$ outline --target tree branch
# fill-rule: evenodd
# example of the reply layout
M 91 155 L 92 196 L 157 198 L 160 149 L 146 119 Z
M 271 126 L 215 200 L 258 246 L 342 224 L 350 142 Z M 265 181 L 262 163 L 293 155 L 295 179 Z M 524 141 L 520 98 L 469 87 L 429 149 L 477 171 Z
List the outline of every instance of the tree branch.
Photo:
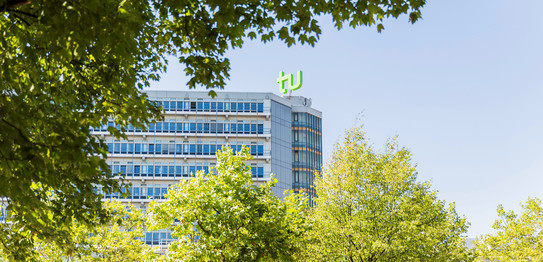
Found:
M 32 2 L 29 0 L 7 0 L 1 7 L 0 5 L 0 9 L 4 12 L 7 11 L 11 11 L 8 9 L 13 9 L 18 8 L 25 5 L 29 4 Z

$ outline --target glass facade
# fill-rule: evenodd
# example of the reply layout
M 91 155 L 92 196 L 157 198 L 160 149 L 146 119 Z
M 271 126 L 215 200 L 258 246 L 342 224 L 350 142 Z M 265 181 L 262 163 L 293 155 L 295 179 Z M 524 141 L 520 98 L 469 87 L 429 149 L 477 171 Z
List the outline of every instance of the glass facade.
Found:
M 322 165 L 322 121 L 320 117 L 304 112 L 292 112 L 292 161 L 293 183 L 293 190 L 297 192 L 304 192 L 308 194 L 310 199 L 308 204 L 314 205 L 313 197 L 315 196 L 315 191 L 313 187 L 314 183 L 315 173 L 320 172 Z
M 165 141 L 161 142 L 160 141 L 150 142 L 118 142 L 107 143 L 108 147 L 108 153 L 112 155 L 115 154 L 154 155 L 207 155 L 214 156 L 218 150 L 222 150 L 222 147 L 230 146 L 235 153 L 241 150 L 243 144 L 219 144 L 215 143 L 211 144 L 203 143 L 174 143 Z M 264 156 L 264 147 L 261 143 L 256 145 L 252 144 L 246 146 L 250 149 L 250 154 L 254 156 Z
M 112 118 L 106 124 L 92 129 L 96 136 L 100 136 L 108 146 L 108 163 L 113 177 L 126 180 L 132 185 L 121 193 L 104 194 L 104 199 L 117 199 L 122 202 L 131 203 L 144 213 L 150 200 L 162 201 L 169 188 L 184 179 L 189 179 L 199 171 L 208 172 L 214 165 L 216 151 L 228 145 L 237 153 L 244 144 L 254 158 L 247 163 L 251 168 L 254 184 L 266 182 L 272 172 L 278 181 L 272 190 L 277 197 L 282 197 L 284 191 L 293 189 L 305 192 L 313 198 L 312 188 L 315 169 L 319 171 L 322 164 L 321 123 L 320 112 L 310 108 L 310 100 L 302 97 L 282 97 L 269 93 L 238 93 L 220 92 L 216 98 L 212 99 L 204 92 L 162 91 L 147 91 L 148 99 L 163 108 L 163 118 L 144 130 L 130 126 L 126 129 L 126 138 L 120 140 L 112 136 L 107 130 L 121 129 Z M 168 230 L 148 231 L 141 240 L 150 245 L 164 245 L 174 240 Z M 311 113 L 294 112 L 300 109 Z
M 162 106 L 165 111 L 195 112 L 222 112 L 245 113 L 253 113 L 264 112 L 264 106 L 262 102 L 235 102 L 199 101 L 177 101 L 157 100 L 153 100 L 157 106 Z
M 214 122 L 206 121 L 208 122 L 201 121 L 197 122 L 193 121 L 185 121 L 181 120 L 179 121 L 174 121 L 158 122 L 154 124 L 151 124 L 145 132 L 158 133 L 177 133 L 200 134 L 264 134 L 265 131 L 262 123 L 242 123 L 230 121 L 226 122 Z M 120 126 L 111 121 L 106 125 L 94 128 L 93 131 L 98 132 L 107 132 L 109 127 L 120 129 Z M 134 132 L 138 133 L 143 132 L 140 128 L 136 128 L 129 126 L 126 132 Z
M 200 171 L 209 172 L 211 168 L 209 165 L 173 164 L 163 164 L 157 163 L 153 164 L 143 163 L 115 163 L 110 166 L 112 176 L 120 176 L 141 178 L 150 177 L 166 177 L 175 178 L 190 177 Z M 264 166 L 252 166 L 251 168 L 252 174 L 254 178 L 264 178 Z

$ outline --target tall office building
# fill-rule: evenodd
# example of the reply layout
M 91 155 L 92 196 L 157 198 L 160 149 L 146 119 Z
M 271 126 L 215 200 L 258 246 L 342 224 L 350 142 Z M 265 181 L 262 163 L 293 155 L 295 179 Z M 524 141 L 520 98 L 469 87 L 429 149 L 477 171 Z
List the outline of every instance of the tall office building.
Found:
M 303 191 L 314 197 L 313 184 L 314 172 L 319 170 L 322 164 L 321 135 L 321 112 L 311 108 L 311 100 L 303 97 L 282 97 L 269 93 L 246 93 L 220 92 L 216 98 L 210 98 L 206 92 L 162 91 L 147 91 L 149 98 L 164 107 L 163 120 L 151 126 L 144 133 L 141 129 L 129 128 L 126 140 L 115 140 L 107 131 L 107 125 L 96 129 L 92 132 L 107 142 L 109 147 L 108 161 L 114 176 L 121 176 L 132 183 L 129 198 L 121 198 L 120 194 L 106 195 L 106 199 L 115 198 L 145 210 L 150 201 L 162 199 L 168 188 L 182 179 L 188 179 L 199 170 L 207 171 L 216 164 L 215 152 L 227 144 L 237 152 L 245 144 L 255 158 L 247 163 L 251 166 L 254 183 L 262 183 L 269 180 L 272 172 L 278 181 L 273 191 L 276 196 L 281 197 L 284 190 Z M 163 245 L 173 240 L 168 232 L 166 231 L 146 232 L 145 242 L 152 245 Z M 110 121 L 109 126 L 115 125 Z

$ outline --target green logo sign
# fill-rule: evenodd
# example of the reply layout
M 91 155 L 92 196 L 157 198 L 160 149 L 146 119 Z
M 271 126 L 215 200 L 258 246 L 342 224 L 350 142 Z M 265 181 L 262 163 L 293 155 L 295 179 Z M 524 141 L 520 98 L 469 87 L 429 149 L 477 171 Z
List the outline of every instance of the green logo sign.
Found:
M 286 94 L 288 90 L 292 91 L 300 89 L 303 83 L 302 72 L 300 69 L 297 73 L 298 82 L 295 86 L 294 83 L 293 74 L 285 75 L 285 74 L 282 70 L 279 74 L 279 76 L 277 79 L 277 83 L 279 83 L 279 87 L 281 92 L 285 94 Z M 288 82 L 288 89 L 285 85 L 285 82 Z

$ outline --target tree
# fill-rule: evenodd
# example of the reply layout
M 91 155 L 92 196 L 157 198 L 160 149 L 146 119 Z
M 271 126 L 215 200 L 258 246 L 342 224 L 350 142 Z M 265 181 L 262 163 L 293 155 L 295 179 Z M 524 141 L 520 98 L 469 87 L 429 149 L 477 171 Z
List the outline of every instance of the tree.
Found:
M 104 159 L 107 155 L 106 144 L 90 135 L 91 128 L 106 125 L 112 118 L 117 126 L 107 129 L 119 139 L 130 124 L 144 129 L 151 121 L 160 117 L 160 109 L 149 102 L 141 90 L 159 78 L 159 74 L 166 69 L 166 55 L 176 55 L 186 68 L 185 73 L 189 76 L 188 87 L 222 88 L 229 75 L 229 60 L 224 56 L 228 49 L 241 47 L 247 38 L 267 42 L 277 38 L 290 45 L 297 43 L 314 45 L 321 33 L 317 17 L 330 14 L 338 29 L 347 24 L 352 27 L 377 25 L 378 32 L 383 29 L 382 21 L 386 18 L 409 14 L 409 21 L 413 23 L 419 19 L 426 0 L 407 0 L 389 1 L 375 0 L 339 2 L 328 0 L 281 1 L 275 0 L 249 1 L 188 1 L 80 0 L 70 1 L 48 0 L 0 0 L 0 86 L 0 199 L 8 199 L 1 204 L 11 211 L 11 223 L 0 225 L 0 247 L 6 252 L 25 256 L 32 245 L 30 236 L 34 235 L 68 246 L 72 245 L 68 229 L 74 219 L 85 223 L 105 221 L 105 212 L 101 205 L 97 187 L 104 192 L 120 191 L 121 186 L 109 176 L 109 169 Z
M 200 172 L 193 178 L 182 182 L 168 191 L 166 203 L 152 202 L 148 210 L 148 223 L 151 230 L 169 228 L 173 231 L 172 235 L 179 239 L 170 244 L 167 253 L 170 259 L 177 261 L 281 261 L 292 260 L 292 256 L 298 251 L 298 241 L 307 228 L 304 212 L 308 201 L 300 195 L 289 193 L 284 202 L 274 196 L 271 189 L 276 183 L 275 178 L 259 186 L 253 184 L 251 170 L 242 161 L 252 159 L 246 147 L 234 156 L 229 147 L 222 152 L 218 151 L 216 173 L 212 171 L 208 174 Z
M 516 214 L 512 211 L 505 211 L 502 205 L 498 206 L 497 211 L 500 218 L 493 223 L 493 228 L 497 231 L 493 234 L 483 235 L 474 242 L 477 261 L 543 261 L 543 208 L 541 200 L 537 198 L 529 198 L 526 203 L 522 205 L 523 210 L 523 214 Z
M 383 153 L 376 152 L 368 143 L 361 128 L 357 127 L 346 132 L 344 141 L 336 146 L 330 161 L 323 170 L 323 174 L 315 178 L 316 196 L 316 207 L 311 214 L 313 226 L 306 239 L 307 249 L 300 257 L 312 261 L 466 261 L 469 257 L 464 247 L 467 224 L 465 219 L 458 216 L 453 205 L 446 207 L 444 202 L 437 199 L 435 191 L 431 191 L 429 183 L 416 182 L 417 174 L 415 168 L 411 163 L 411 153 L 404 148 L 400 148 L 395 140 L 388 142 Z
M 150 246 L 138 239 L 144 237 L 144 225 L 145 217 L 139 210 L 130 205 L 127 206 L 119 202 L 106 202 L 105 207 L 109 216 L 106 224 L 95 228 L 75 222 L 71 232 L 73 238 L 76 244 L 76 249 L 69 253 L 64 250 L 53 243 L 49 243 L 37 240 L 35 244 L 36 254 L 34 258 L 37 261 L 49 262 L 58 261 L 108 261 L 112 262 L 133 261 L 156 261 L 159 257 Z

